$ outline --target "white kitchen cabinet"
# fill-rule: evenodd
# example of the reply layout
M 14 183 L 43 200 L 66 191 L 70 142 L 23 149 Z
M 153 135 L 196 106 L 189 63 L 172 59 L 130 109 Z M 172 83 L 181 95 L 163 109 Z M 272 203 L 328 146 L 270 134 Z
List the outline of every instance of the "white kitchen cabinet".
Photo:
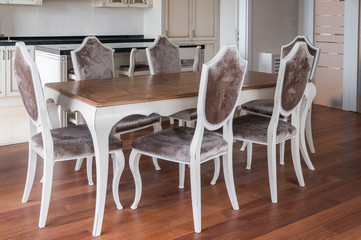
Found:
M 96 0 L 95 2 L 95 6 L 98 7 L 131 7 L 148 8 L 152 7 L 153 1 L 151 0 Z
M 174 41 L 184 41 L 205 40 L 209 40 L 213 41 L 217 40 L 219 25 L 219 0 L 164 0 L 163 25 L 163 33 L 168 37 Z
M 6 95 L 6 87 L 5 80 L 6 76 L 5 67 L 5 63 L 6 55 L 5 48 L 4 46 L 0 46 L 0 97 L 5 97 Z
M 19 93 L 15 76 L 14 71 L 15 46 L 1 46 L 0 49 L 1 53 L 0 54 L 1 59 L 0 62 L 0 96 L 2 97 L 6 97 L 17 96 L 20 94 Z M 27 46 L 27 48 L 31 56 L 34 58 L 34 46 Z
M 219 8 L 220 0 L 163 0 L 162 34 L 166 35 L 170 40 L 177 44 L 205 44 L 204 56 L 206 61 L 210 60 L 215 54 L 219 47 Z
M 0 0 L 0 4 L 11 4 L 28 5 L 42 5 L 42 0 Z

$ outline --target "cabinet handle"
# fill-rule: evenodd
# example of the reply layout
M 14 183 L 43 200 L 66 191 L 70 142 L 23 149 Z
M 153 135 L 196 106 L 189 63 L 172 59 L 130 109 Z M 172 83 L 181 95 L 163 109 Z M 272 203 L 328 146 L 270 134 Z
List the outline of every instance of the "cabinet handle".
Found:
M 10 50 L 8 50 L 8 52 L 7 59 L 10 60 Z
M 5 50 L 1 51 L 3 52 L 3 60 L 5 60 L 6 56 L 6 51 Z
M 196 36 L 195 31 L 194 29 L 193 31 L 193 37 L 195 37 Z
M 168 30 L 166 30 L 165 33 L 168 38 Z

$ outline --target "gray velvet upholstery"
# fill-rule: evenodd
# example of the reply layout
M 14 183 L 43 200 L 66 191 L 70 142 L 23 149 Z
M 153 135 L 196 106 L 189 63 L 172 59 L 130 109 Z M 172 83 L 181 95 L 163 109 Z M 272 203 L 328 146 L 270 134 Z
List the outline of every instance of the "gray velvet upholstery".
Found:
M 161 131 L 148 135 L 139 138 L 134 141 L 132 147 L 137 150 L 168 159 L 174 159 L 185 162 L 190 162 L 190 147 L 191 143 L 194 133 L 195 129 L 191 128 L 183 127 L 175 127 L 177 128 L 172 128 Z M 203 138 L 201 149 L 201 161 L 207 159 L 211 157 L 227 151 L 227 142 L 220 136 L 214 133 L 210 132 L 205 132 Z
M 241 90 L 242 81 L 242 77 L 246 70 L 246 64 L 239 58 L 237 47 L 233 47 L 228 49 L 226 53 L 220 61 L 214 66 L 210 67 L 209 71 L 207 89 L 207 94 L 205 108 L 205 113 L 207 121 L 213 124 L 221 123 L 230 113 L 232 111 L 237 99 L 238 95 Z
M 183 110 L 175 113 L 169 116 L 170 117 L 176 119 L 185 121 L 189 121 L 196 120 L 197 118 L 197 109 L 195 108 L 191 108 L 189 109 Z
M 65 128 L 59 128 L 51 130 L 51 134 L 53 139 L 54 147 L 54 159 L 69 159 L 76 158 L 79 156 L 94 155 L 94 147 L 90 131 L 86 125 L 77 125 L 73 126 L 69 126 Z M 43 139 L 41 133 L 37 133 L 31 140 L 31 144 L 33 149 L 38 153 L 44 157 Z M 122 141 L 115 137 L 111 135 L 109 137 L 109 151 L 120 149 L 122 148 Z
M 82 49 L 74 51 L 78 67 L 80 74 L 80 79 L 76 80 L 93 79 L 98 79 L 113 78 L 113 54 L 112 50 L 104 47 L 99 41 L 99 40 L 95 38 L 85 38 L 86 44 Z M 74 65 L 74 58 L 73 63 Z
M 298 49 L 295 55 L 287 62 L 286 67 L 285 74 L 282 91 L 282 96 L 281 105 L 284 110 L 289 111 L 293 109 L 299 102 L 302 99 L 306 85 L 309 79 L 313 61 L 313 57 L 308 54 L 307 45 L 308 44 L 304 43 Z
M 159 39 L 156 45 L 149 48 L 148 48 L 151 56 L 154 72 L 154 74 L 158 74 L 177 73 L 181 72 L 181 64 L 179 52 L 179 47 L 173 44 L 164 36 L 159 36 Z
M 39 117 L 38 114 L 38 109 L 33 82 L 32 81 L 32 75 L 30 65 L 26 63 L 18 45 L 15 52 L 14 67 L 15 75 L 17 82 L 18 88 L 20 93 L 26 110 L 29 116 L 33 121 L 37 121 Z
M 143 126 L 153 124 L 160 121 L 160 115 L 153 113 L 148 116 L 137 114 L 130 115 L 117 122 L 115 126 L 113 127 L 112 132 L 112 133 L 116 133 L 126 131 L 132 129 L 138 128 Z
M 267 143 L 267 132 L 270 121 L 271 118 L 257 115 L 244 115 L 234 119 L 233 124 L 233 130 L 234 138 L 240 140 L 245 139 L 249 141 L 255 141 L 263 143 Z M 278 126 L 276 135 L 276 139 L 277 143 L 278 143 L 290 138 L 296 134 L 296 130 L 294 126 L 284 121 L 280 120 Z
M 248 102 L 244 104 L 242 104 L 242 110 L 245 110 L 250 112 L 257 113 L 264 115 L 271 116 L 273 112 L 274 102 L 274 100 L 268 99 L 256 99 L 258 100 L 253 100 Z

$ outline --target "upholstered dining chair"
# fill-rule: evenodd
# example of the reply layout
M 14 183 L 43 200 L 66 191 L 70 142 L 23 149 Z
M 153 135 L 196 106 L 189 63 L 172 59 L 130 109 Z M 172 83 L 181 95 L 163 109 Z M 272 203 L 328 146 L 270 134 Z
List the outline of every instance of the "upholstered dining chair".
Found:
M 306 164 L 311 171 L 315 169 L 311 161 L 307 151 L 305 139 L 306 134 L 308 144 L 311 152 L 314 153 L 315 151 L 312 134 L 311 120 L 312 104 L 314 99 L 316 95 L 316 88 L 313 82 L 318 61 L 319 57 L 320 49 L 313 46 L 305 36 L 297 36 L 293 41 L 286 45 L 282 46 L 281 51 L 281 58 L 286 57 L 291 51 L 297 42 L 305 42 L 307 46 L 309 53 L 314 57 L 309 77 L 309 81 L 306 87 L 307 90 L 303 99 L 301 112 L 300 129 L 300 147 L 301 153 Z M 241 107 L 243 113 L 257 114 L 271 117 L 273 112 L 274 104 L 273 100 L 269 99 L 256 99 L 243 104 Z M 252 153 L 252 144 L 247 142 L 247 169 L 251 169 Z M 285 143 L 281 141 L 280 146 L 280 164 L 283 165 L 284 163 L 284 149 Z
M 198 120 L 195 128 L 179 127 L 171 128 L 138 138 L 133 143 L 129 162 L 131 171 L 133 175 L 136 187 L 135 198 L 131 208 L 136 209 L 140 200 L 142 189 L 142 183 L 139 168 L 139 162 L 141 154 L 160 158 L 169 161 L 189 165 L 190 169 L 192 205 L 193 211 L 194 228 L 197 233 L 201 232 L 201 176 L 200 165 L 216 157 L 223 156 L 223 168 L 225 181 L 229 198 L 234 210 L 238 210 L 239 208 L 234 185 L 232 161 L 232 148 L 233 144 L 232 129 L 232 121 L 237 102 L 239 99 L 246 69 L 247 62 L 240 57 L 236 45 L 222 47 L 214 58 L 203 66 L 200 84 L 197 108 Z M 223 128 L 223 136 L 205 130 L 214 130 Z
M 20 93 L 28 116 L 30 132 L 28 167 L 25 187 L 22 202 L 27 202 L 33 185 L 37 162 L 37 155 L 41 156 L 44 160 L 43 169 L 43 181 L 39 223 L 39 227 L 43 228 L 46 222 L 50 201 L 52 186 L 54 167 L 55 162 L 80 158 L 94 156 L 94 148 L 91 135 L 86 125 L 77 125 L 69 127 L 58 128 L 52 129 L 52 128 L 44 97 L 42 86 L 38 71 L 34 61 L 31 58 L 23 42 L 17 42 L 16 47 L 14 65 L 15 75 Z M 122 141 L 111 135 L 109 137 L 109 151 L 115 156 L 112 161 L 116 161 L 114 166 L 113 185 L 113 197 L 118 209 L 123 208 L 119 201 L 118 190 L 118 185 L 114 185 L 114 183 L 120 184 L 116 177 L 120 177 L 124 168 L 124 156 L 122 150 Z M 42 130 L 38 134 L 38 129 Z
M 83 42 L 79 47 L 71 52 L 71 56 L 76 80 L 105 79 L 114 78 L 114 66 L 113 49 L 106 47 L 95 37 L 86 37 Z M 116 123 L 111 132 L 114 135 L 118 137 L 122 134 L 150 127 L 154 127 L 154 131 L 158 131 L 162 129 L 159 114 L 153 113 L 148 116 L 136 114 L 125 117 Z M 93 185 L 92 176 L 92 158 L 87 158 L 87 172 L 89 185 Z M 75 170 L 79 171 L 83 159 L 79 159 L 76 164 Z M 160 169 L 156 158 L 153 158 L 153 163 L 157 171 Z
M 165 36 L 159 35 L 154 42 L 150 47 L 146 48 L 146 52 L 150 70 L 151 75 L 165 74 L 172 73 L 180 73 L 182 68 L 181 67 L 181 61 L 180 57 L 179 46 L 174 44 Z M 171 123 L 173 123 L 174 119 L 178 120 L 181 127 L 185 122 L 188 127 L 193 127 L 195 122 L 197 118 L 197 108 L 190 108 L 175 113 L 169 116 Z M 180 163 L 179 168 L 179 188 L 183 188 L 184 186 L 185 165 L 182 163 Z M 219 164 L 219 160 L 217 157 L 215 160 L 215 168 L 218 169 Z M 213 177 L 211 184 L 215 184 L 216 178 L 217 177 Z M 198 51 L 201 50 L 197 46 Z
M 305 186 L 300 160 L 299 146 L 300 136 L 300 127 L 299 123 L 300 119 L 301 102 L 304 95 L 311 71 L 314 58 L 309 52 L 306 42 L 296 42 L 290 53 L 285 57 L 281 59 L 280 68 L 276 86 L 273 112 L 271 117 L 253 114 L 243 115 L 234 119 L 233 128 L 234 139 L 258 144 L 267 145 L 268 172 L 271 197 L 272 202 L 277 203 L 277 197 L 276 150 L 276 144 L 283 142 L 287 140 L 291 140 L 291 146 L 292 156 L 295 172 L 300 186 Z M 291 123 L 279 119 L 281 118 L 291 116 Z

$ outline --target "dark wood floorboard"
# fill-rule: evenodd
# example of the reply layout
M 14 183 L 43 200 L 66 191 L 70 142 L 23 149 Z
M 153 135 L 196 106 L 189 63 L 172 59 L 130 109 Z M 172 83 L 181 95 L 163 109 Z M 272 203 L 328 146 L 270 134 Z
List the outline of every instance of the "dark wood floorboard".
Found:
M 313 130 L 316 152 L 310 155 L 316 170 L 311 171 L 302 163 L 306 186 L 302 188 L 298 184 L 294 173 L 289 144 L 286 144 L 285 165 L 277 167 L 279 203 L 273 204 L 270 200 L 265 146 L 254 146 L 254 153 L 252 170 L 245 170 L 246 154 L 240 151 L 241 143 L 234 143 L 234 173 L 236 190 L 240 208 L 237 212 L 232 209 L 227 194 L 222 173 L 215 187 L 208 184 L 213 175 L 213 162 L 202 165 L 202 234 L 194 234 L 193 229 L 189 176 L 187 170 L 184 190 L 178 189 L 178 164 L 160 161 L 161 171 L 155 171 L 150 158 L 142 157 L 140 167 L 143 184 L 143 194 L 137 211 L 130 208 L 134 195 L 134 183 L 127 162 L 119 187 L 120 199 L 125 209 L 117 210 L 112 198 L 111 185 L 112 171 L 110 171 L 102 234 L 98 239 L 245 239 L 361 239 L 361 114 L 343 111 L 315 105 L 313 109 Z M 78 173 L 74 171 L 75 161 L 56 163 L 51 201 L 46 227 L 42 229 L 37 228 L 40 208 L 42 159 L 39 159 L 34 185 L 28 203 L 22 204 L 21 200 L 26 176 L 28 148 L 26 143 L 0 147 L 0 239 L 91 239 L 95 201 L 96 187 L 87 185 L 85 164 Z M 132 140 L 143 134 L 150 133 L 152 128 L 134 133 L 124 135 L 124 151 L 128 160 Z M 92 172 L 95 177 L 95 164 Z

